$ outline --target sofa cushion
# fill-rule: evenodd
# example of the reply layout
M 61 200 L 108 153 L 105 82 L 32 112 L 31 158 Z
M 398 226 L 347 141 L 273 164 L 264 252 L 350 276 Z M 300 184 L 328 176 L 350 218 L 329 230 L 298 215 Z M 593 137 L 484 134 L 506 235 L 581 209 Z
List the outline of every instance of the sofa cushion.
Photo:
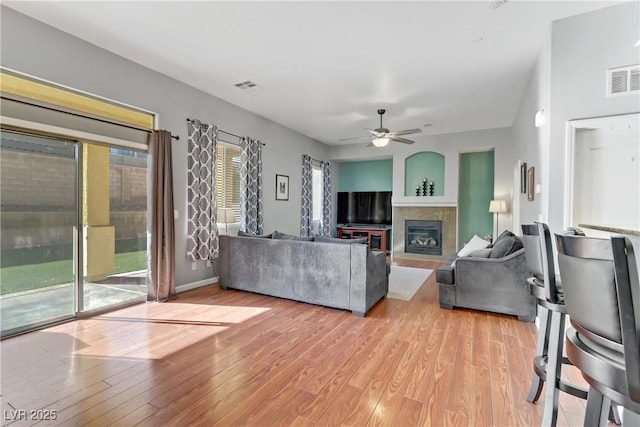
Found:
M 263 235 L 257 235 L 241 231 L 238 231 L 237 237 L 245 237 L 264 238 L 272 238 L 272 237 L 274 233 L 267 234 Z
M 275 239 L 285 240 L 304 241 L 314 241 L 314 237 L 301 237 L 284 233 L 278 232 L 279 231 L 274 231 L 272 238 Z
M 508 235 L 498 239 L 494 245 L 491 251 L 490 258 L 502 258 L 510 254 L 515 252 L 523 247 L 522 240 L 518 237 L 514 235 L 508 236 Z
M 470 241 L 457 253 L 459 257 L 467 256 L 471 253 L 477 250 L 487 248 L 491 243 L 483 239 L 476 235 L 474 235 Z
M 347 244 L 367 244 L 367 238 L 348 239 L 336 238 L 325 236 L 316 236 L 315 239 L 316 242 L 332 243 Z

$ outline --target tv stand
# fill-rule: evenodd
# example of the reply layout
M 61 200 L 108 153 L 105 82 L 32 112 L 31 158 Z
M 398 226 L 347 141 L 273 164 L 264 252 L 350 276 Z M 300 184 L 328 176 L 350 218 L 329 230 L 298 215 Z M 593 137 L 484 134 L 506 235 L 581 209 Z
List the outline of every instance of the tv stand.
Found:
M 389 252 L 387 248 L 387 244 L 390 240 L 390 235 L 391 227 L 382 225 L 350 225 L 346 226 L 337 227 L 337 237 L 344 239 L 353 239 L 367 237 L 367 243 L 372 250 L 375 250 Z

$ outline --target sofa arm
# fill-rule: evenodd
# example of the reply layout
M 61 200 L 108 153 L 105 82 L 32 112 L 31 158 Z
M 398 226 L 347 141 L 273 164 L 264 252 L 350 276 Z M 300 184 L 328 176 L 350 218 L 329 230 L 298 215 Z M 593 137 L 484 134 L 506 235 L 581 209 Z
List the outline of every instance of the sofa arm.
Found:
M 350 297 L 350 308 L 353 314 L 359 316 L 363 316 L 374 304 L 388 293 L 388 270 L 385 253 L 374 253 L 367 245 L 351 244 L 351 274 Z
M 454 270 L 455 272 L 455 267 L 448 265 L 446 265 L 441 267 L 436 270 L 436 279 L 437 283 L 450 285 L 455 283 L 455 277 Z

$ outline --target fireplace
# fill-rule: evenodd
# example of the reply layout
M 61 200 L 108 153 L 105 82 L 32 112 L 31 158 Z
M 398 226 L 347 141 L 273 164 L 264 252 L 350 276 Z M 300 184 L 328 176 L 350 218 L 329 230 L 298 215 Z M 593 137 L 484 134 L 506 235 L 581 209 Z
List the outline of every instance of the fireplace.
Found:
M 442 220 L 405 220 L 405 253 L 436 255 L 442 255 Z

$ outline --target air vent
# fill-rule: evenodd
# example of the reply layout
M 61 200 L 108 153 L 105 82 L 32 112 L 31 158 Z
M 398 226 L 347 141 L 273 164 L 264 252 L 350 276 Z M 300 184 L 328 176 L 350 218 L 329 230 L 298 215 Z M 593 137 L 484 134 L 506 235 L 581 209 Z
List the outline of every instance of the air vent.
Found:
M 251 81 L 247 80 L 247 81 L 240 82 L 235 84 L 234 86 L 240 89 L 244 92 L 248 94 L 254 94 L 259 91 L 262 90 L 262 87 Z
M 632 65 L 634 66 L 623 67 L 607 70 L 607 97 L 631 94 L 640 91 L 640 65 Z

